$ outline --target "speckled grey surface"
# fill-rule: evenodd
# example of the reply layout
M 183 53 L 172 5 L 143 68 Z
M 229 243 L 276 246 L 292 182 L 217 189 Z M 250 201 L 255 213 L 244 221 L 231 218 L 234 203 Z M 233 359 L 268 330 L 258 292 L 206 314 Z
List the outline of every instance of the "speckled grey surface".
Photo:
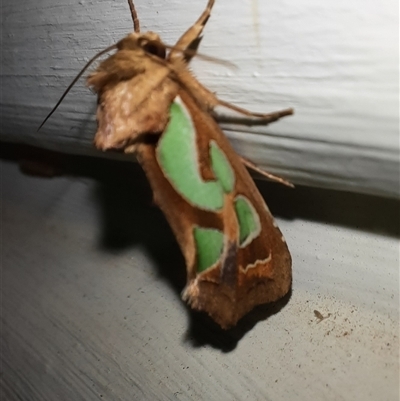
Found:
M 163 215 L 151 203 L 151 195 L 143 176 L 136 166 L 97 161 L 89 171 L 77 166 L 74 176 L 43 179 L 23 175 L 12 161 L 1 162 L 2 305 L 1 322 L 2 399 L 10 401 L 99 400 L 331 400 L 396 401 L 399 395 L 399 284 L 398 203 L 383 199 L 301 188 L 292 190 L 262 182 L 262 192 L 278 220 L 292 252 L 294 278 L 292 295 L 274 307 L 260 308 L 246 317 L 235 330 L 223 332 L 203 316 L 189 312 L 178 296 L 184 282 L 184 263 Z M 314 309 L 329 317 L 320 322 L 314 315 Z

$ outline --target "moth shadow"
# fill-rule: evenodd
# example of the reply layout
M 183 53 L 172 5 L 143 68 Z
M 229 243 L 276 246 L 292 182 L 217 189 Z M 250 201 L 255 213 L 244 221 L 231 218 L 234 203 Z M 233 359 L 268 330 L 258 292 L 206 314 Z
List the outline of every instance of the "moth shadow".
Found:
M 100 206 L 101 218 L 100 236 L 98 242 L 100 249 L 107 252 L 120 252 L 137 246 L 145 249 L 152 261 L 158 275 L 172 287 L 180 301 L 180 293 L 185 285 L 186 279 L 185 262 L 171 230 L 161 211 L 152 201 L 152 193 L 143 171 L 137 163 L 108 161 L 102 160 L 103 164 L 110 164 L 108 169 L 102 168 L 101 176 L 98 177 L 98 184 L 94 193 L 95 200 Z
M 184 341 L 189 343 L 194 347 L 201 347 L 206 345 L 220 350 L 226 353 L 233 351 L 237 346 L 240 340 L 260 322 L 264 322 L 274 315 L 278 313 L 284 308 L 291 298 L 292 292 L 291 289 L 287 295 L 275 302 L 258 306 L 242 318 L 235 327 L 227 330 L 222 329 L 210 318 L 205 313 L 190 311 L 190 326 L 185 336 Z

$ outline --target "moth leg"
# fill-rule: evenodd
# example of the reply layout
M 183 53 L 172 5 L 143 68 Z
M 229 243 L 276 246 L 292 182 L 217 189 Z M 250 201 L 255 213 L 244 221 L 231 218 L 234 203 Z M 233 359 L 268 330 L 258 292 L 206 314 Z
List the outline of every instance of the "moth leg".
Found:
M 255 171 L 267 178 L 273 181 L 278 182 L 289 187 L 294 188 L 294 185 L 290 182 L 278 176 L 272 174 L 260 168 L 252 162 L 247 159 L 242 157 L 243 156 L 239 156 L 242 162 L 246 167 Z
M 260 113 L 252 112 L 230 103 L 216 98 L 219 105 L 227 108 L 246 116 L 251 117 L 256 117 L 257 121 L 253 124 L 267 124 L 278 120 L 283 117 L 291 115 L 294 113 L 294 110 L 291 108 L 280 110 L 275 112 L 267 113 Z M 250 120 L 247 124 L 252 124 Z
M 199 45 L 201 40 L 200 36 L 210 16 L 212 8 L 216 0 L 209 0 L 205 9 L 196 22 L 182 35 L 178 41 L 175 46 L 177 50 L 172 49 L 169 55 L 169 60 L 184 60 L 185 62 L 189 62 L 195 54 Z M 194 51 L 189 54 L 184 54 L 183 51 L 187 49 Z
M 181 85 L 191 94 L 201 108 L 207 112 L 213 114 L 213 117 L 220 122 L 224 120 L 230 121 L 235 120 L 235 122 L 245 125 L 265 125 L 278 120 L 283 117 L 294 114 L 294 110 L 290 108 L 270 113 L 255 113 L 220 99 L 212 92 L 201 84 L 191 73 L 190 71 L 180 66 L 179 67 L 179 62 L 174 65 L 171 64 L 170 67 L 177 75 Z M 257 120 L 245 119 L 238 119 L 234 116 L 229 118 L 218 115 L 214 109 L 218 106 L 222 106 L 248 117 L 255 117 Z

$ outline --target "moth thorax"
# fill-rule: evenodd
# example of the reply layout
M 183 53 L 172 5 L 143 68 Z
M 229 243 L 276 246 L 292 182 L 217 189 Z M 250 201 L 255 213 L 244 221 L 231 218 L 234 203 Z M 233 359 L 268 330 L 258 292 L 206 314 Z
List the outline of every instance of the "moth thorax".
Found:
M 166 56 L 166 47 L 162 42 L 158 34 L 150 31 L 141 35 L 141 36 L 138 40 L 139 45 L 143 48 L 146 52 L 156 56 L 164 60 Z
M 117 47 L 120 50 L 134 50 L 141 49 L 148 53 L 156 56 L 160 58 L 165 59 L 166 55 L 166 49 L 159 36 L 159 35 L 151 31 L 142 34 L 134 32 L 131 33 L 120 41 L 118 42 Z

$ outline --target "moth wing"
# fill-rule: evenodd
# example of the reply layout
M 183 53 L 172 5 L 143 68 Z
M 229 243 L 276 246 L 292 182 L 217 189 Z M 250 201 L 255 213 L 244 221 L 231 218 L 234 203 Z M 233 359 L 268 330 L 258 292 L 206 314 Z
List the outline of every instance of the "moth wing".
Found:
M 182 171 L 189 190 L 182 188 L 169 175 L 167 165 L 159 158 L 164 135 L 170 135 L 165 131 L 156 145 L 142 143 L 137 146 L 138 158 L 146 173 L 154 193 L 154 199 L 164 213 L 177 239 L 186 260 L 187 274 L 187 285 L 182 295 L 194 309 L 207 312 L 222 328 L 228 328 L 236 324 L 238 320 L 257 305 L 275 301 L 283 296 L 289 291 L 291 284 L 291 257 L 282 235 L 250 175 L 213 118 L 201 110 L 194 99 L 187 92 L 180 90 L 179 95 L 192 121 L 195 133 L 195 145 L 197 152 L 190 154 L 190 150 L 182 150 L 183 139 L 176 140 L 176 146 L 169 150 L 172 162 L 178 166 L 178 172 Z M 197 180 L 195 171 L 190 179 L 180 159 L 194 161 L 198 166 L 201 179 L 206 183 L 216 180 L 218 173 L 213 165 L 219 163 L 218 158 L 222 160 L 222 170 L 231 170 L 234 180 L 232 186 L 223 196 L 223 203 L 221 207 L 202 206 L 197 198 L 202 196 L 201 189 L 190 192 L 190 188 L 197 188 L 190 183 Z M 211 148 L 220 150 L 213 156 Z M 229 179 L 222 186 L 229 186 Z M 177 129 L 183 129 L 180 122 Z
M 155 62 L 150 58 L 142 55 L 138 57 L 134 51 L 123 50 L 118 52 L 100 64 L 97 70 L 89 76 L 87 83 L 95 89 L 98 94 L 97 120 L 98 126 L 94 141 L 97 148 L 104 150 L 111 149 L 125 149 L 136 142 L 141 135 L 162 132 L 167 124 L 169 116 L 169 107 L 177 92 L 177 84 L 169 78 L 170 72 L 169 68 Z

